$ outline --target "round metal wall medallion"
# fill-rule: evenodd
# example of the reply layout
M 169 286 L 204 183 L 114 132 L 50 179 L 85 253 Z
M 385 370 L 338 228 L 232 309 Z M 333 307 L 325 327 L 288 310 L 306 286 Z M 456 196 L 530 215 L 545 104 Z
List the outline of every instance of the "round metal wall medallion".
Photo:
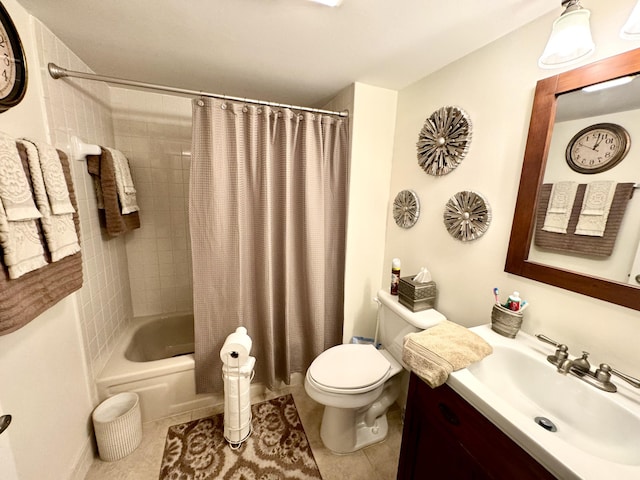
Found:
M 491 210 L 490 206 L 486 200 L 481 194 L 471 191 L 461 191 L 452 196 L 445 206 L 444 213 L 444 223 L 449 233 L 455 238 L 464 242 L 478 239 L 488 230 L 491 220 Z
M 419 200 L 417 194 L 411 190 L 403 190 L 397 194 L 393 204 L 393 216 L 397 225 L 403 228 L 411 228 L 418 220 L 420 212 Z
M 419 135 L 417 146 L 418 163 L 428 174 L 439 176 L 447 174 L 457 167 L 462 161 L 468 152 L 472 134 L 472 127 L 470 118 L 464 110 L 453 106 L 445 106 L 434 112 L 427 118 Z

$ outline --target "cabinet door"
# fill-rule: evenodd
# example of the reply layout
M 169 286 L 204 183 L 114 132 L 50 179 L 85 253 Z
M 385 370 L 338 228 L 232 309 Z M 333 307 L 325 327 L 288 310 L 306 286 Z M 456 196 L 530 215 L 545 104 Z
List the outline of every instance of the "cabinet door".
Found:
M 426 479 L 443 480 L 482 480 L 486 479 L 503 480 L 538 480 L 555 478 L 500 430 L 446 385 L 432 389 L 412 373 L 408 397 L 398 474 L 398 480 Z
M 410 478 L 414 480 L 423 480 L 432 479 L 437 480 L 452 479 L 466 479 L 481 480 L 488 479 L 478 467 L 472 457 L 451 432 L 442 428 L 435 422 L 430 422 L 428 416 L 422 416 L 419 420 L 419 432 L 416 440 L 417 450 L 412 472 Z

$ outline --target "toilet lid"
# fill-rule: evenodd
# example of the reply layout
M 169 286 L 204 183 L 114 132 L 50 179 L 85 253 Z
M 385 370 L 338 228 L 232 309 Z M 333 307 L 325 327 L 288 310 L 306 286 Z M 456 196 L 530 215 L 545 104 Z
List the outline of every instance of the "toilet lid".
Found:
M 312 363 L 308 372 L 316 383 L 333 389 L 350 390 L 362 388 L 378 383 L 387 376 L 391 365 L 387 359 L 372 345 L 354 344 L 344 344 L 330 348 L 318 356 Z

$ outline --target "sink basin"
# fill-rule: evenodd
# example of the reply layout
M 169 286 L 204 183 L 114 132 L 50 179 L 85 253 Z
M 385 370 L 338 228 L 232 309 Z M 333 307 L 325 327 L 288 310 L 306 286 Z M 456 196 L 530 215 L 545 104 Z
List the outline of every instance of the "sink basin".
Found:
M 604 392 L 573 376 L 559 374 L 554 366 L 546 361 L 546 356 L 553 352 L 554 348 L 521 331 L 514 340 L 499 335 L 487 325 L 471 329 L 494 347 L 493 354 L 463 370 L 452 373 L 447 383 L 457 392 L 558 477 L 564 479 L 640 479 L 640 393 L 622 381 L 616 382 L 619 388 L 617 393 Z

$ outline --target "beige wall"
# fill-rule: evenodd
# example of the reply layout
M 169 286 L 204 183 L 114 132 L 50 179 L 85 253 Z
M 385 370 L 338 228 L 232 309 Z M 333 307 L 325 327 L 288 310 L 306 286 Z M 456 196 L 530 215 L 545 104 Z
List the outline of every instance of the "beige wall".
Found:
M 374 337 L 375 332 L 376 304 L 372 301 L 384 280 L 380 273 L 379 266 L 383 259 L 386 222 L 385 207 L 389 199 L 389 185 L 391 174 L 390 158 L 392 153 L 397 99 L 397 92 L 356 82 L 341 92 L 324 108 L 337 111 L 349 110 L 350 116 L 350 133 L 351 149 L 345 272 L 345 289 L 343 341 L 348 343 L 353 335 Z
M 594 362 L 608 362 L 635 376 L 640 376 L 637 348 L 640 320 L 638 312 L 508 274 L 503 271 L 536 81 L 559 72 L 538 70 L 537 60 L 548 37 L 551 24 L 558 12 L 554 12 L 402 90 L 399 96 L 390 198 L 404 188 L 414 189 L 420 198 L 423 213 L 413 229 L 403 230 L 396 226 L 390 214 L 387 223 L 387 239 L 383 272 L 395 256 L 403 259 L 403 275 L 415 273 L 423 264 L 430 269 L 438 286 L 438 308 L 452 320 L 467 326 L 488 323 L 493 300 L 492 289 L 498 286 L 505 297 L 515 289 L 532 304 L 526 314 L 523 329 L 531 333 L 540 332 L 569 345 L 571 352 L 589 351 Z M 434 110 L 445 105 L 458 105 L 468 112 L 473 123 L 473 138 L 468 156 L 456 170 L 444 177 L 432 177 L 423 172 L 417 164 L 415 143 L 424 121 Z M 452 238 L 445 230 L 442 219 L 444 205 L 451 196 L 460 190 L 476 190 L 484 194 L 492 207 L 493 219 L 488 232 L 476 242 L 462 243 Z M 631 42 L 618 39 L 618 33 L 635 0 L 616 0 L 612 2 L 590 2 L 592 31 L 598 49 L 591 61 L 640 46 L 640 42 Z
M 373 300 L 380 286 L 390 282 L 390 263 L 388 271 L 380 272 L 379 266 L 384 257 L 383 240 L 385 236 L 386 222 L 385 208 L 389 201 L 389 187 L 391 176 L 391 165 L 389 160 L 392 154 L 397 100 L 397 92 L 360 83 L 355 83 L 354 104 L 352 119 L 352 145 L 347 236 L 347 250 L 345 280 L 345 317 L 342 340 L 349 341 L 353 335 L 373 337 L 375 333 L 376 305 Z
M 19 479 L 26 480 L 83 478 L 92 458 L 90 416 L 97 401 L 93 380 L 109 357 L 115 341 L 131 316 L 131 305 L 124 240 L 103 238 L 98 222 L 94 191 L 84 162 L 70 162 L 80 213 L 84 284 L 81 290 L 64 299 L 20 330 L 0 338 L 0 401 L 4 412 L 13 414 L 14 420 L 8 432 Z M 13 0 L 3 2 L 16 25 L 26 51 L 29 74 L 27 95 L 20 104 L 0 116 L 0 130 L 14 136 L 46 141 L 66 151 L 70 134 L 80 136 L 84 141 L 107 145 L 114 145 L 109 88 L 96 82 L 52 80 L 46 72 L 46 64 L 51 61 L 75 70 L 88 71 L 87 67 L 45 27 Z

